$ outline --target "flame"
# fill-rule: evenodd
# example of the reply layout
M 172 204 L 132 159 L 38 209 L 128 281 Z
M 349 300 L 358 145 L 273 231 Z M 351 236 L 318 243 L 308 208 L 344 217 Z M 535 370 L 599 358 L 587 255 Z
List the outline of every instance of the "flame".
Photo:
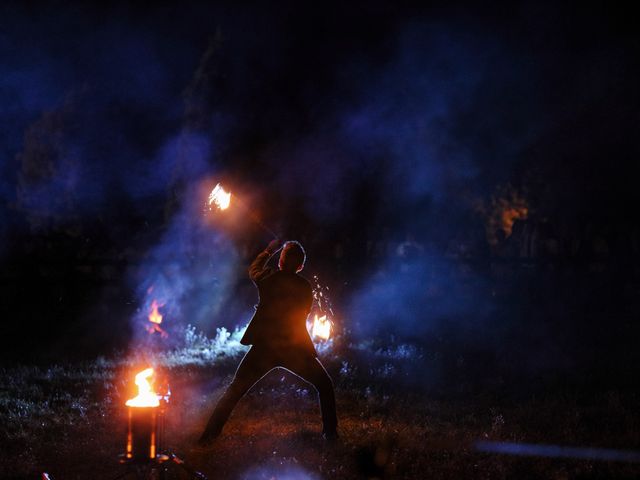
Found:
M 126 401 L 126 406 L 133 407 L 159 407 L 159 397 L 153 390 L 149 379 L 154 373 L 154 368 L 148 368 L 135 375 L 135 383 L 138 388 L 138 394 L 137 396 Z
M 155 324 L 161 324 L 163 318 L 162 314 L 160 314 L 158 310 L 159 306 L 160 306 L 156 300 L 153 300 L 152 303 L 151 308 L 152 308 L 151 312 L 148 317 L 149 321 Z
M 320 338 L 325 340 L 329 339 L 331 331 L 331 322 L 325 314 L 320 317 L 315 313 L 312 329 L 312 336 L 315 338 Z
M 231 193 L 225 191 L 223 187 L 218 183 L 214 188 L 210 194 L 208 200 L 209 207 L 214 203 L 220 210 L 224 210 L 228 208 L 230 204 Z
M 504 238 L 509 238 L 513 231 L 514 223 L 518 220 L 526 220 L 530 213 L 530 209 L 529 204 L 525 196 L 508 183 L 507 185 L 498 187 L 492 196 L 488 207 L 482 205 L 477 209 L 486 217 L 486 234 L 489 244 L 495 246 L 499 244 L 499 239 L 498 235 L 500 230 L 504 234 Z
M 160 334 L 162 338 L 167 338 L 168 334 L 160 325 L 163 319 L 163 315 L 159 311 L 159 307 L 163 306 L 163 304 L 159 304 L 156 300 L 152 300 L 151 311 L 147 318 L 150 323 L 145 325 L 145 329 L 151 334 L 158 333 Z
M 523 220 L 527 219 L 528 213 L 528 207 L 521 205 L 512 205 L 505 207 L 501 214 L 501 224 L 502 228 L 505 233 L 506 237 L 510 236 L 512 232 L 513 226 L 516 220 Z

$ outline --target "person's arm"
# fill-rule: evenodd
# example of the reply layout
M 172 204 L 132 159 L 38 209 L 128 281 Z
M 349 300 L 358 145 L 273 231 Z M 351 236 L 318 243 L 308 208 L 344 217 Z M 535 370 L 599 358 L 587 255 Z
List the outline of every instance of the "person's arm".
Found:
M 272 269 L 266 266 L 269 260 L 280 248 L 280 240 L 272 240 L 265 250 L 259 254 L 249 267 L 248 271 L 250 279 L 255 282 L 259 281 L 272 273 Z

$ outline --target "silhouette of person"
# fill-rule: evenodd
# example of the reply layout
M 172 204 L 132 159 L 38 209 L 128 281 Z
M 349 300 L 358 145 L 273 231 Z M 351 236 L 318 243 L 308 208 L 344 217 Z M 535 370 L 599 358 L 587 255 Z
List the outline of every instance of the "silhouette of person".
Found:
M 237 403 L 251 387 L 274 368 L 285 368 L 314 386 L 319 395 L 323 426 L 323 437 L 329 440 L 337 438 L 337 418 L 333 382 L 319 360 L 306 328 L 306 320 L 312 306 L 313 296 L 309 282 L 297 273 L 303 269 L 306 257 L 303 247 L 296 241 L 288 241 L 282 246 L 277 269 L 267 267 L 269 260 L 280 248 L 280 240 L 273 240 L 263 252 L 259 254 L 249 267 L 249 276 L 258 288 L 259 300 L 255 313 L 241 341 L 243 345 L 252 345 L 239 365 L 232 382 L 217 404 L 198 442 L 200 446 L 206 447 L 218 437 Z

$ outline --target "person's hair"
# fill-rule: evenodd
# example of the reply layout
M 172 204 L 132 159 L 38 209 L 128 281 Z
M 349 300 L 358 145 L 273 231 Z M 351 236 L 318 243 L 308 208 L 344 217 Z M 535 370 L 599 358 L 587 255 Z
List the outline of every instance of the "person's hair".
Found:
M 302 270 L 306 259 L 306 254 L 301 244 L 297 241 L 288 241 L 284 243 L 280 256 L 279 265 L 282 270 L 298 272 Z

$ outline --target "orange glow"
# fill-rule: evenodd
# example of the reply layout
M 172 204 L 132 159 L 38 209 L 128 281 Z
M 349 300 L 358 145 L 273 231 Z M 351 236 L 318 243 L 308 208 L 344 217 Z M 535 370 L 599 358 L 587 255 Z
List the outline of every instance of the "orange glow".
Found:
M 228 208 L 230 204 L 231 194 L 230 192 L 226 192 L 222 186 L 218 183 L 211 192 L 209 196 L 208 201 L 209 207 L 214 203 L 219 210 L 224 210 Z
M 320 338 L 324 340 L 329 339 L 331 332 L 331 322 L 325 314 L 320 317 L 315 313 L 312 329 L 312 336 L 315 338 Z
M 516 220 L 523 220 L 527 219 L 528 213 L 528 208 L 523 205 L 514 205 L 508 206 L 501 212 L 501 226 L 507 238 L 512 234 L 513 225 Z
M 153 376 L 154 372 L 153 368 L 148 368 L 138 373 L 135 377 L 135 383 L 138 388 L 138 394 L 137 396 L 126 401 L 126 406 L 133 407 L 159 407 L 159 397 L 153 390 L 152 385 L 149 379 Z
M 512 235 L 515 222 L 519 220 L 524 221 L 529 217 L 531 210 L 528 202 L 525 196 L 509 184 L 497 188 L 495 193 L 491 197 L 489 205 L 479 205 L 478 210 L 485 216 L 486 222 L 485 226 L 487 238 L 490 245 L 495 246 L 499 244 L 500 236 L 501 231 L 503 238 L 508 238 Z

